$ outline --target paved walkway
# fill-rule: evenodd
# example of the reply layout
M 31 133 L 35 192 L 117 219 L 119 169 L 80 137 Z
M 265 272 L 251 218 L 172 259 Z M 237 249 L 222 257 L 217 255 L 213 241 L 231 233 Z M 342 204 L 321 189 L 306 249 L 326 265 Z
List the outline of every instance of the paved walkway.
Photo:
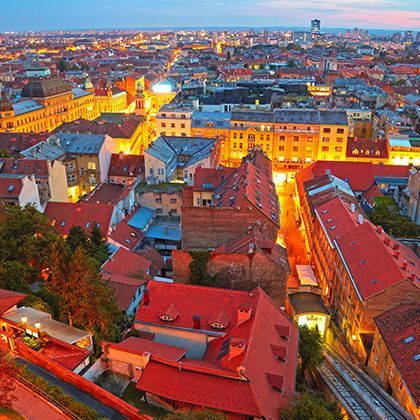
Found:
M 31 372 L 43 378 L 53 385 L 56 385 L 62 388 L 64 392 L 72 396 L 76 400 L 85 404 L 94 409 L 99 414 L 104 417 L 112 419 L 125 419 L 120 413 L 105 405 L 88 395 L 84 393 L 75 387 L 65 382 L 51 374 L 47 371 L 25 360 L 18 358 L 16 361 L 27 366 Z
M 22 415 L 26 420 L 57 420 L 68 419 L 68 416 L 64 415 L 60 410 L 25 386 L 16 381 L 15 384 L 15 394 L 18 399 L 13 402 L 13 409 Z

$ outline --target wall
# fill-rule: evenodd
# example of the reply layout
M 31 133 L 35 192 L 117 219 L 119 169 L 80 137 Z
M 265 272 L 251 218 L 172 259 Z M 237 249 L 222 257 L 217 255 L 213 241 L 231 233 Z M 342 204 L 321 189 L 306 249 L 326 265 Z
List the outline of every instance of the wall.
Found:
M 116 141 L 110 136 L 106 135 L 104 142 L 98 157 L 99 159 L 100 179 L 101 183 L 107 179 L 108 172 L 112 154 L 117 153 L 117 148 Z
M 241 205 L 239 210 L 232 208 L 217 208 L 213 206 L 203 207 L 182 207 L 181 211 L 182 231 L 182 248 L 186 250 L 191 249 L 216 248 L 230 240 L 245 233 L 249 226 L 261 226 L 266 236 L 275 241 L 277 238 L 278 226 L 269 219 L 253 206 L 249 205 Z M 248 209 L 252 206 L 252 210 Z
M 69 201 L 67 189 L 67 179 L 66 168 L 62 163 L 58 161 L 51 162 L 51 168 L 49 180 L 51 196 L 51 201 L 65 202 Z
M 30 362 L 48 371 L 60 379 L 74 386 L 85 393 L 90 395 L 102 403 L 112 408 L 128 418 L 131 419 L 150 420 L 149 416 L 139 413 L 137 409 L 119 398 L 90 381 L 61 366 L 57 363 L 40 354 L 26 346 L 22 341 L 17 340 L 17 350 L 19 355 Z

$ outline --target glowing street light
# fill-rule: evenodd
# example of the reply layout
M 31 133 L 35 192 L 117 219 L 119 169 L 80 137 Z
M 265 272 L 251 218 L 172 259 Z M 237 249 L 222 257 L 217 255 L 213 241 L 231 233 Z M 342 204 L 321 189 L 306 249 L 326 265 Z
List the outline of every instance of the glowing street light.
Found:
M 29 319 L 25 316 L 22 316 L 21 318 L 21 322 L 24 324 L 26 324 L 28 320 Z

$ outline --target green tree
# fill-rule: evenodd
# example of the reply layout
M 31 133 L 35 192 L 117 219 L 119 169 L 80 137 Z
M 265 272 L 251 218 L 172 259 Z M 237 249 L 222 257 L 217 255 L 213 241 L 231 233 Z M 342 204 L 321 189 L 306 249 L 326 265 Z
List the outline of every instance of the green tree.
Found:
M 17 291 L 25 293 L 29 292 L 29 283 L 33 274 L 33 269 L 26 264 L 22 263 L 18 261 L 0 261 L 0 288 L 5 289 Z
M 1 148 L 0 149 L 0 158 L 9 158 L 10 156 L 9 151 L 7 149 Z
M 90 238 L 90 248 L 91 250 L 90 255 L 98 261 L 102 265 L 108 258 L 110 254 L 106 240 L 98 224 L 94 221 L 89 240 Z
M 22 305 L 27 306 L 37 309 L 41 311 L 46 312 L 52 315 L 54 315 L 54 313 L 50 305 L 39 297 L 33 294 L 28 294 L 28 296 L 22 301 Z
M 192 258 L 192 260 L 189 266 L 191 275 L 189 283 L 197 285 L 210 286 L 214 284 L 214 280 L 207 272 L 207 265 L 210 260 L 210 251 L 206 250 L 196 250 L 188 252 Z
M 51 275 L 47 283 L 49 291 L 59 297 L 59 304 L 60 318 L 69 322 L 70 325 L 74 325 L 86 329 L 92 333 L 97 341 L 104 339 L 116 341 L 120 338 L 120 326 L 123 320 L 123 315 L 114 298 L 114 291 L 110 288 L 108 283 L 103 281 L 98 265 L 93 261 L 82 247 L 78 247 L 73 254 L 66 243 L 59 241 L 53 251 L 53 261 Z
M 311 392 L 306 391 L 302 393 L 294 400 L 292 405 L 289 409 L 281 411 L 279 414 L 280 419 L 289 420 L 342 420 L 343 416 L 337 403 L 327 403 L 322 397 Z
M 323 341 L 321 336 L 318 330 L 308 328 L 306 325 L 299 328 L 299 347 L 300 363 L 300 367 L 298 375 L 298 380 L 303 383 L 306 371 L 310 371 L 314 369 L 321 364 L 324 358 L 323 353 Z
M 23 209 L 17 206 L 0 206 L 0 261 L 16 261 L 33 268 L 33 281 L 36 277 L 41 275 L 41 270 L 48 266 L 50 259 L 52 246 L 58 236 L 51 225 L 50 220 L 43 214 L 39 212 L 32 206 L 28 206 Z
M 400 214 L 398 205 L 392 197 L 388 196 L 384 196 L 375 198 L 375 204 L 373 209 L 369 216 L 370 219 L 374 224 L 382 226 L 386 233 L 396 237 L 416 238 L 420 237 L 420 226 L 415 224 L 407 217 Z
M 64 72 L 68 70 L 69 68 L 68 62 L 62 59 L 58 61 L 56 65 L 58 71 L 60 72 Z
M 70 230 L 68 235 L 66 239 L 66 242 L 72 252 L 74 252 L 78 247 L 82 247 L 87 252 L 90 248 L 89 237 L 85 230 L 80 226 L 73 226 Z

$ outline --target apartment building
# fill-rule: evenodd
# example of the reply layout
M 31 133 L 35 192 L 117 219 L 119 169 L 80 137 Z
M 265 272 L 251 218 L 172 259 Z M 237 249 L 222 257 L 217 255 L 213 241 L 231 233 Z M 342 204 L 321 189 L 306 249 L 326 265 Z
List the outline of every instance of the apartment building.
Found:
M 194 109 L 193 107 L 189 107 L 185 105 L 179 105 L 167 104 L 162 107 L 157 114 L 156 119 L 156 131 L 158 135 L 166 136 L 191 137 L 191 128 L 192 116 Z
M 255 145 L 259 145 L 273 162 L 274 168 L 295 171 L 301 168 L 306 164 L 318 160 L 334 160 L 338 161 L 345 160 L 349 126 L 346 111 L 288 110 L 281 109 L 268 112 L 250 111 L 232 111 L 231 118 L 229 145 L 226 156 L 222 156 L 222 161 L 226 160 L 231 166 L 237 166 L 241 160 Z

